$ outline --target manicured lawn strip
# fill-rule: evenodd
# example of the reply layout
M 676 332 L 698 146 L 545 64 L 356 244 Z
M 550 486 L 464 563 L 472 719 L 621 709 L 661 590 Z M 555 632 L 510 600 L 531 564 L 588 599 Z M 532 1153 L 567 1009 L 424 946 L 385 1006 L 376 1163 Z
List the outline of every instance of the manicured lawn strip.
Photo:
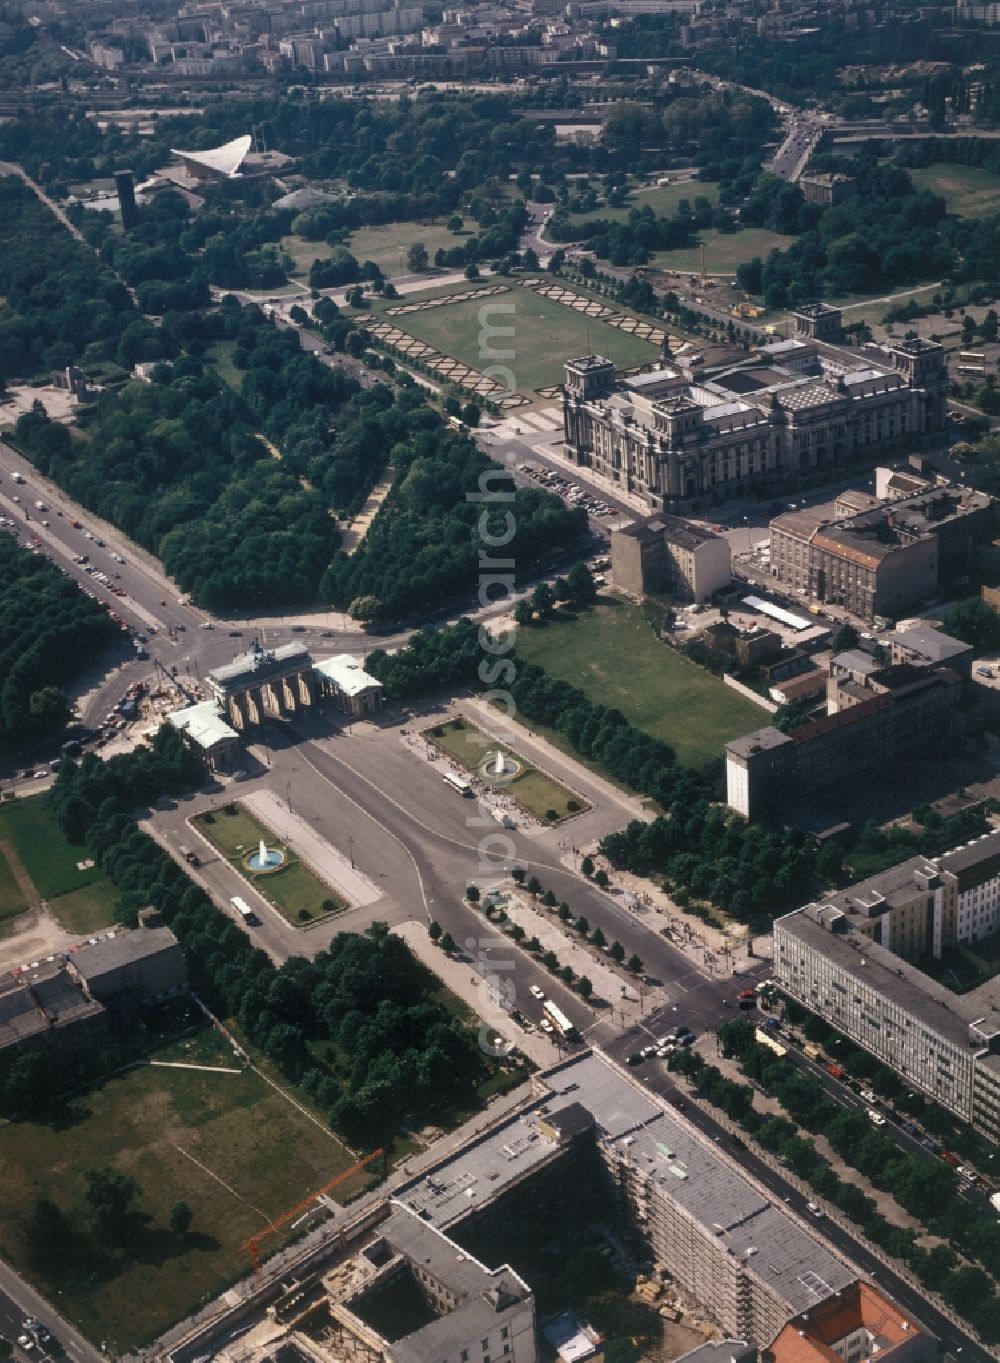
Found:
M 230 804 L 218 810 L 197 815 L 193 820 L 199 829 L 235 867 L 248 876 L 257 891 L 273 904 L 287 921 L 295 926 L 346 908 L 345 902 L 296 857 L 293 849 L 276 837 L 245 808 Z M 285 851 L 287 859 L 284 869 L 268 875 L 256 876 L 244 867 L 243 856 L 256 848 L 262 835 L 269 847 Z M 323 905 L 334 903 L 333 909 Z
M 204 360 L 213 364 L 220 379 L 235 391 L 239 392 L 243 381 L 243 371 L 235 367 L 231 360 L 237 343 L 233 340 L 218 340 L 211 342 L 206 348 Z
M 553 824 L 587 807 L 587 802 L 550 777 L 534 768 L 515 750 L 495 742 L 481 730 L 464 718 L 436 725 L 424 731 L 424 737 L 432 744 L 474 774 L 479 774 L 480 761 L 488 753 L 495 753 L 498 747 L 522 766 L 522 773 L 499 788 L 542 822 Z M 557 819 L 547 818 L 548 810 L 555 810 Z
M 506 310 L 491 314 L 492 326 L 513 328 L 512 334 L 495 339 L 491 344 L 514 352 L 514 358 L 504 361 L 512 370 L 519 390 L 526 392 L 563 382 L 565 361 L 579 355 L 594 352 L 606 355 L 621 369 L 650 363 L 658 357 L 656 347 L 516 284 L 506 294 L 448 305 L 387 319 L 403 330 L 470 367 L 481 370 L 486 364 L 481 355 L 482 312 L 483 305 L 498 305 Z
M 518 659 L 540 665 L 548 674 L 578 686 L 592 702 L 618 708 L 633 726 L 672 745 L 681 763 L 698 767 L 719 756 L 726 741 L 761 727 L 767 722 L 766 712 L 728 688 L 721 681 L 657 639 L 639 607 L 614 597 L 604 597 L 593 610 L 575 618 L 556 619 L 547 624 L 523 628 L 518 632 L 516 651 Z M 559 746 L 571 752 L 564 740 Z
M 114 907 L 119 898 L 119 891 L 110 880 L 102 876 L 101 880 L 67 893 L 49 901 L 49 906 L 56 919 L 67 932 L 84 936 L 110 926 L 114 921 Z
M 24 1121 L 0 1127 L 0 1253 L 29 1276 L 92 1341 L 107 1340 L 117 1354 L 147 1342 L 247 1271 L 249 1258 L 239 1248 L 248 1237 L 355 1162 L 352 1155 L 302 1115 L 254 1073 L 228 1074 L 148 1067 L 120 1074 L 71 1102 L 72 1119 L 48 1125 Z M 37 1197 L 48 1198 L 81 1225 L 87 1213 L 82 1197 L 84 1171 L 106 1165 L 135 1177 L 142 1189 L 135 1232 L 126 1251 L 106 1265 L 86 1253 L 73 1272 L 48 1277 L 27 1259 L 22 1222 Z M 206 1029 L 190 1043 L 156 1052 L 156 1057 L 230 1066 L 236 1063 L 224 1041 Z M 195 1212 L 191 1233 L 181 1242 L 168 1232 L 170 1208 L 183 1199 Z M 264 1241 L 261 1254 L 271 1253 L 284 1242 L 278 1233 Z M 200 1169 L 188 1156 L 198 1159 L 216 1178 Z

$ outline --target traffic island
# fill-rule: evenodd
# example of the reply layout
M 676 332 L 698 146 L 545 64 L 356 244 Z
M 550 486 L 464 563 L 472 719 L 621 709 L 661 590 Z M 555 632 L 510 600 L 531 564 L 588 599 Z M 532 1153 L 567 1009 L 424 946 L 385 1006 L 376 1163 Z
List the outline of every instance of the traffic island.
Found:
M 216 849 L 290 925 L 299 928 L 311 927 L 349 909 L 349 901 L 321 879 L 303 862 L 294 849 L 254 816 L 244 804 L 234 802 L 195 815 L 190 822 Z
M 525 812 L 545 825 L 556 825 L 590 808 L 588 801 L 533 765 L 525 758 L 507 745 L 500 743 L 464 717 L 456 717 L 433 725 L 422 731 L 421 737 L 434 749 L 462 767 L 481 789 L 494 791 L 508 798 Z

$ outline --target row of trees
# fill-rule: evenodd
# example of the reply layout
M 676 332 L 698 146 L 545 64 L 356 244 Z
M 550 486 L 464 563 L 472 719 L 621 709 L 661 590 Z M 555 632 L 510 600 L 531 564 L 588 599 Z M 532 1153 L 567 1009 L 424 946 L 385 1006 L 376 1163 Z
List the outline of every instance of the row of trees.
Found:
M 854 1183 L 841 1177 L 817 1150 L 812 1137 L 799 1135 L 799 1127 L 823 1132 L 840 1157 L 909 1206 L 925 1208 L 935 1225 L 940 1215 L 955 1223 L 967 1217 L 967 1211 L 957 1209 L 954 1188 L 936 1163 L 904 1155 L 889 1138 L 879 1135 L 863 1115 L 847 1112 L 810 1088 L 813 1080 L 788 1072 L 789 1064 L 753 1041 L 753 1029 L 739 1021 L 720 1027 L 720 1041 L 730 1054 L 742 1054 L 754 1075 L 785 1105 L 793 1120 L 778 1116 L 764 1117 L 753 1106 L 753 1088 L 730 1079 L 695 1051 L 679 1051 L 670 1057 L 667 1068 L 690 1076 L 699 1092 L 857 1225 L 867 1240 L 906 1263 L 928 1290 L 936 1291 L 958 1313 L 971 1322 L 989 1344 L 1000 1340 L 1000 1301 L 990 1277 L 980 1268 L 960 1262 L 957 1253 L 945 1243 L 925 1250 L 912 1229 L 895 1225 L 881 1215 L 874 1200 Z
M 118 630 L 106 612 L 43 556 L 32 554 L 21 548 L 11 535 L 0 535 L 0 580 L 5 585 L 0 601 L 0 751 L 29 747 L 57 732 L 69 716 L 69 705 L 61 688 L 97 657 L 118 637 Z
M 53 794 L 53 810 L 64 834 L 84 844 L 123 893 L 115 912 L 117 920 L 131 925 L 141 904 L 155 904 L 182 943 L 192 987 L 219 1016 L 235 1017 L 252 1042 L 328 1115 L 331 1125 L 350 1142 L 382 1144 L 403 1126 L 477 1104 L 476 1087 L 485 1076 L 485 1060 L 474 1039 L 433 996 L 436 983 L 385 924 L 374 924 L 364 936 L 342 933 L 311 961 L 295 956 L 278 968 L 137 825 L 129 812 L 140 788 L 146 798 L 170 792 L 198 766 L 173 730 L 159 732 L 148 753 L 136 752 L 103 764 L 89 754 L 80 764 L 64 761 Z
M 361 620 L 370 621 L 403 617 L 473 585 L 479 577 L 482 545 L 503 544 L 503 556 L 528 570 L 545 554 L 566 549 L 586 534 L 587 518 L 583 508 L 569 508 L 552 494 L 537 488 L 514 488 L 512 475 L 492 462 L 466 434 L 443 428 L 439 418 L 426 407 L 417 407 L 411 417 L 411 439 L 391 452 L 397 477 L 390 495 L 375 518 L 365 539 L 350 557 L 339 553 L 321 581 L 323 595 Z M 481 501 L 484 491 L 501 494 L 495 502 Z

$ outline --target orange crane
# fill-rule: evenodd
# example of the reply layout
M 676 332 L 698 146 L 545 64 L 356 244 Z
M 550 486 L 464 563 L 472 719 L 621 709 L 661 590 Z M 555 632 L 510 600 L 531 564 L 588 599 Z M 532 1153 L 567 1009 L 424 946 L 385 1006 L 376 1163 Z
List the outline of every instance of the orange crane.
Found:
M 337 1186 L 365 1168 L 371 1161 L 384 1153 L 383 1148 L 378 1148 L 349 1168 L 326 1183 L 319 1189 L 282 1214 L 265 1228 L 251 1237 L 239 1248 L 249 1251 L 252 1267 L 255 1274 L 261 1271 L 261 1261 L 259 1251 L 260 1242 L 272 1233 L 277 1232 L 306 1210 L 321 1197 Z

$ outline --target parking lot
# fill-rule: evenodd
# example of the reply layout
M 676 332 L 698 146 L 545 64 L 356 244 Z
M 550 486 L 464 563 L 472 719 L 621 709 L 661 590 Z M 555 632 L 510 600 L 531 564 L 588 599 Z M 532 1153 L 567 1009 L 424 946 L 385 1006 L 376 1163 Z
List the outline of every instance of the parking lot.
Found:
M 620 515 L 620 513 L 583 488 L 549 469 L 529 463 L 523 463 L 518 466 L 520 471 L 542 486 L 551 491 L 573 505 L 583 507 L 590 515 L 602 518 Z

